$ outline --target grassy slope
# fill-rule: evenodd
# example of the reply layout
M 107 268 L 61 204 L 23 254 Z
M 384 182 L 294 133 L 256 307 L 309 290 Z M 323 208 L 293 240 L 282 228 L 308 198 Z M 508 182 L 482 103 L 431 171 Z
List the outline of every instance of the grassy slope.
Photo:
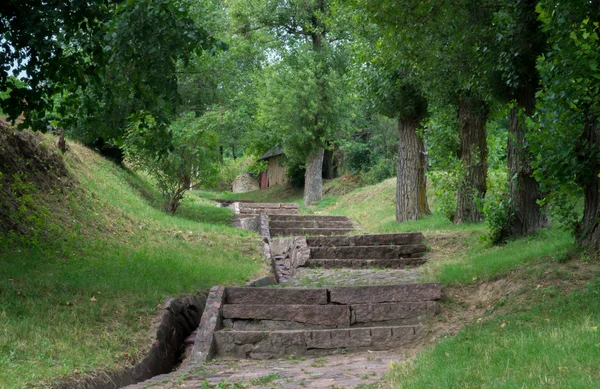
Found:
M 29 385 L 40 386 L 62 376 L 120 367 L 134 362 L 149 345 L 151 321 L 165 298 L 206 289 L 215 284 L 240 284 L 263 270 L 256 235 L 230 227 L 231 211 L 216 208 L 200 198 L 194 197 L 184 204 L 178 217 L 169 216 L 152 206 L 155 193 L 147 181 L 102 159 L 94 153 L 78 145 L 72 145 L 67 158 L 69 169 L 80 183 L 58 198 L 49 199 L 47 195 L 32 193 L 42 214 L 45 207 L 52 207 L 49 218 L 43 218 L 39 229 L 63 232 L 51 236 L 51 242 L 32 242 L 9 246 L 0 252 L 0 388 L 15 388 Z
M 476 388 L 499 387 L 507 388 L 560 387 L 585 388 L 598 386 L 600 381 L 597 362 L 600 358 L 600 270 L 582 270 L 589 266 L 569 254 L 574 244 L 571 234 L 557 228 L 530 238 L 513 241 L 501 246 L 492 246 L 485 240 L 486 228 L 483 224 L 454 225 L 435 213 L 435 201 L 431 202 L 434 215 L 415 222 L 396 224 L 394 218 L 394 180 L 388 180 L 380 184 L 358 189 L 344 196 L 325 196 L 323 200 L 304 212 L 345 215 L 359 222 L 367 232 L 381 233 L 423 231 L 433 249 L 431 262 L 427 266 L 430 280 L 443 282 L 447 287 L 454 288 L 458 285 L 476 284 L 472 288 L 482 287 L 494 280 L 505 279 L 520 285 L 520 292 L 514 295 L 506 291 L 484 317 L 474 323 L 467 323 L 464 329 L 420 354 L 413 363 L 393 365 L 388 376 L 388 382 L 392 387 L 413 388 Z M 281 193 L 272 191 L 263 193 L 261 201 L 287 201 Z M 547 274 L 555 274 L 562 282 L 554 284 Z M 564 267 L 578 269 L 580 273 L 560 270 Z

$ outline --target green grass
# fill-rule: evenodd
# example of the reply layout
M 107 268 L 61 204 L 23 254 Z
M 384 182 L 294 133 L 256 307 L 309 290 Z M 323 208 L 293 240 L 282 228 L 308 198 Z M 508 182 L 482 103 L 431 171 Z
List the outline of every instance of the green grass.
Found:
M 393 365 L 388 378 L 394 388 L 539 388 L 543 387 L 566 388 L 591 388 L 598 387 L 600 376 L 597 363 L 600 358 L 600 281 L 594 281 L 586 289 L 568 293 L 553 287 L 533 289 L 526 294 L 524 303 L 508 301 L 509 310 L 504 314 L 467 327 L 456 336 L 443 341 L 430 350 L 421 353 L 413 363 Z
M 509 242 L 501 246 L 491 246 L 485 242 L 476 245 L 458 259 L 449 261 L 441 265 L 436 278 L 444 284 L 468 284 L 483 280 L 494 280 L 503 276 L 520 266 L 534 260 L 563 261 L 573 246 L 574 240 L 571 233 L 560 229 L 542 231 L 535 236 Z
M 99 370 L 114 369 L 134 363 L 151 343 L 150 323 L 167 297 L 205 290 L 216 284 L 241 284 L 265 269 L 260 255 L 257 235 L 230 226 L 231 210 L 216 208 L 202 198 L 193 196 L 183 204 L 178 216 L 169 216 L 158 209 L 154 190 L 144 178 L 119 168 L 78 145 L 71 145 L 68 163 L 80 184 L 51 203 L 54 216 L 37 227 L 51 231 L 62 231 L 61 235 L 50 235 L 51 241 L 15 244 L 0 251 L 0 388 L 41 387 L 61 377 L 79 373 L 84 375 Z M 40 210 L 47 199 L 39 193 Z

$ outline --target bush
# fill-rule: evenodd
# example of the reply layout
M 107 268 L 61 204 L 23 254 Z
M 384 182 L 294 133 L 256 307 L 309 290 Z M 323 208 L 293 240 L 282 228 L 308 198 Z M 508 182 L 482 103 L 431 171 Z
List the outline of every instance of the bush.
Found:
M 361 173 L 360 177 L 363 182 L 368 185 L 371 185 L 379 183 L 385 180 L 396 176 L 397 166 L 395 160 L 384 159 L 380 159 L 377 163 L 366 172 Z
M 193 114 L 185 115 L 168 127 L 158 122 L 150 113 L 143 111 L 130 117 L 125 136 L 124 147 L 126 157 L 134 169 L 143 170 L 149 173 L 155 181 L 163 196 L 165 211 L 174 214 L 186 192 L 194 184 L 212 185 L 218 176 L 218 144 L 216 135 L 202 127 Z
M 456 198 L 460 176 L 457 170 L 451 170 L 449 171 L 436 171 L 428 172 L 428 176 L 431 180 L 435 197 L 435 205 L 438 213 L 439 213 L 449 220 L 453 220 L 456 212 Z
M 510 221 L 513 216 L 510 212 L 510 199 L 508 193 L 508 187 L 506 171 L 496 171 L 488 171 L 487 190 L 483 207 L 483 215 L 489 230 L 487 237 L 493 244 L 504 242 L 509 235 L 510 231 Z

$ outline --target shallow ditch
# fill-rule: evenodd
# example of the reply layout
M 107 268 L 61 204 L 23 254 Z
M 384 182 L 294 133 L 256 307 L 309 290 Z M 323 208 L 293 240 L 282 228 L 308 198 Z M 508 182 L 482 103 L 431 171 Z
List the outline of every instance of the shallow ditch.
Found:
M 207 295 L 204 291 L 195 295 L 172 299 L 164 304 L 156 326 L 156 338 L 147 355 L 133 367 L 125 370 L 98 373 L 89 377 L 72 377 L 52 385 L 52 389 L 115 389 L 142 382 L 158 375 L 170 373 L 179 367 L 186 350 L 186 340 L 198 327 L 206 303 Z

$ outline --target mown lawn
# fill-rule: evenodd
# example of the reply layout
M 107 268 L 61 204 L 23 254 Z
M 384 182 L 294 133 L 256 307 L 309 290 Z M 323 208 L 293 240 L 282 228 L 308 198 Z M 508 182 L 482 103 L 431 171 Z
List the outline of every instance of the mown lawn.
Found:
M 52 239 L 15 242 L 0 250 L 0 388 L 44 387 L 60 377 L 122 367 L 134 363 L 152 342 L 151 321 L 166 298 L 207 289 L 216 284 L 240 284 L 266 270 L 260 255 L 257 235 L 230 226 L 232 214 L 230 210 L 217 208 L 200 198 L 192 197 L 184 204 L 176 216 L 165 215 L 159 208 L 155 191 L 145 178 L 120 168 L 78 145 L 72 145 L 67 164 L 79 183 L 60 198 L 48 203 L 42 194 L 35 193 L 41 213 L 47 203 L 62 209 L 52 209 L 37 227 L 51 232 Z

